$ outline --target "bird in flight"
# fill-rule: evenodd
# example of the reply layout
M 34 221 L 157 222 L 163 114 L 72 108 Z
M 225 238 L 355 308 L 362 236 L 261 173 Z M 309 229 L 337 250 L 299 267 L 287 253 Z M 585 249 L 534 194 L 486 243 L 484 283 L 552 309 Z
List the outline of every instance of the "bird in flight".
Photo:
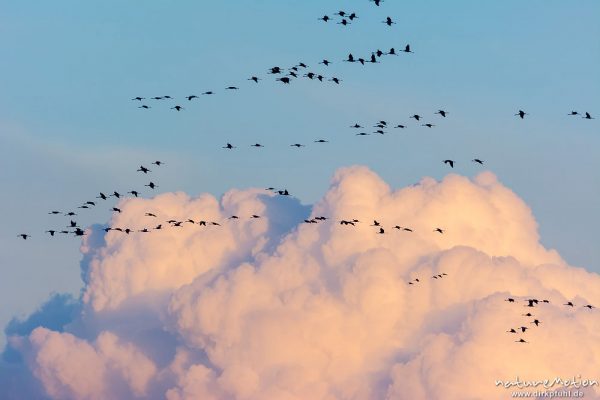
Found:
M 540 326 L 538 325 L 542 322 L 538 321 L 540 320 L 534 319 L 535 320 L 530 323 L 537 325 L 535 326 Z
M 180 111 L 184 109 L 182 106 L 177 105 L 173 107 L 170 109 L 175 109 L 176 111 Z
M 594 305 L 588 304 L 584 306 L 582 306 L 590 309 L 590 310 L 596 307 L 592 306 Z
M 580 115 L 579 112 L 575 111 L 571 111 L 568 115 L 572 116 L 579 115 Z
M 368 1 L 374 2 L 376 6 L 380 6 L 381 2 L 383 2 L 383 0 L 370 0 Z
M 152 189 L 154 189 L 159 186 L 155 185 L 153 182 L 149 182 L 151 183 L 145 185 L 143 186 L 147 186 L 151 188 Z
M 146 105 L 142 105 L 137 108 L 147 109 L 150 109 L 151 107 Z
M 482 165 L 485 163 L 481 160 L 476 158 L 477 159 L 474 159 L 471 161 Z
M 406 126 L 401 124 L 399 124 L 393 128 L 399 128 L 403 129 L 407 127 Z
M 330 19 L 330 17 L 326 15 L 325 15 L 322 17 L 317 19 L 324 21 L 324 22 L 328 22 Z
M 585 117 L 582 118 L 587 119 L 596 119 L 592 117 L 589 112 L 585 112 Z
M 319 62 L 319 64 L 324 64 L 322 65 L 328 66 L 332 63 L 326 59 L 322 60 L 324 61 Z
M 252 76 L 252 77 L 247 80 L 255 81 L 253 82 L 258 83 L 258 81 L 261 79 L 255 76 Z
M 133 196 L 137 197 L 139 196 L 139 192 L 138 192 L 134 190 L 131 191 L 127 193 L 134 195 Z
M 417 121 L 419 121 L 421 117 L 420 115 L 416 114 L 410 117 L 411 118 L 412 118 L 416 120 Z
M 198 96 L 194 95 L 190 95 L 186 97 L 188 101 L 190 101 L 195 98 L 198 98 Z
M 328 81 L 331 81 L 339 85 L 339 84 L 342 80 L 336 77 L 331 77 L 333 78 Z
M 396 23 L 391 19 L 392 18 L 388 16 L 385 21 L 382 21 L 382 23 L 384 23 L 389 26 Z
M 163 165 L 165 163 L 161 161 L 156 160 L 158 161 L 154 161 L 152 164 L 159 166 Z
M 229 143 L 227 143 L 226 146 L 223 146 L 224 149 L 231 149 L 236 148 L 236 147 Z
M 240 88 L 233 86 L 229 86 L 224 89 L 228 90 L 237 90 Z
M 47 214 L 49 214 L 56 215 L 62 213 L 59 211 L 52 211 Z
M 279 81 L 285 84 L 289 84 L 290 82 L 290 78 L 288 77 L 280 77 L 282 78 L 278 78 L 277 81 Z
M 451 168 L 454 168 L 454 165 L 455 161 L 448 159 L 446 160 L 444 160 L 443 163 L 446 164 L 450 165 Z
M 152 172 L 149 169 L 143 166 L 139 166 L 141 167 L 136 171 L 139 172 L 143 172 L 145 174 L 149 173 L 147 172 Z
M 207 92 L 203 92 L 202 95 L 211 95 L 215 93 L 212 91 L 205 91 Z
M 136 97 L 130 100 L 135 101 L 140 101 L 146 98 L 142 97 L 136 96 L 138 97 Z
M 251 147 L 258 147 L 256 148 L 264 147 L 262 144 L 256 143 L 254 144 L 252 144 Z
M 519 110 L 518 113 L 515 114 L 515 116 L 519 116 L 522 119 L 524 119 L 524 116 L 529 114 L 523 111 L 524 110 Z
M 302 148 L 300 147 L 305 147 L 305 145 L 300 144 L 296 143 L 294 144 L 289 145 L 292 147 L 293 147 Z
M 18 235 L 16 236 L 18 237 L 20 237 L 24 240 L 28 240 L 26 239 L 32 236 L 28 234 L 20 234 Z
M 435 232 L 439 232 L 437 233 L 443 234 L 444 232 L 444 230 L 440 228 L 437 228 L 433 231 Z
M 517 341 L 515 342 L 522 343 L 528 343 L 528 342 L 521 338 L 522 339 L 520 339 Z
M 415 52 L 411 51 L 410 46 L 408 43 L 405 47 L 404 51 L 403 49 L 402 51 L 406 53 L 413 53 Z
M 574 307 L 574 304 L 570 301 L 565 304 L 564 305 L 572 307 Z
M 421 125 L 429 128 L 435 127 L 434 126 L 436 125 L 429 123 L 425 123 L 427 124 L 423 124 Z
M 447 117 L 445 116 L 449 113 L 448 112 L 443 110 L 439 110 L 434 114 L 438 114 L 442 116 L 443 117 Z
M 328 141 L 323 139 L 319 139 L 314 141 L 316 143 L 328 143 Z

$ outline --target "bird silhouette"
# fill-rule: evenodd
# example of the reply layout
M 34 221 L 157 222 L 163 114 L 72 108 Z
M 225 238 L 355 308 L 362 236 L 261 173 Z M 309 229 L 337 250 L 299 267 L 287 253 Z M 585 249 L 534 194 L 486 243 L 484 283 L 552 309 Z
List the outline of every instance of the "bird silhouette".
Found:
M 260 147 L 265 147 L 261 144 L 257 143 L 253 144 L 252 143 L 251 147 L 255 147 L 259 148 Z
M 170 109 L 174 109 L 179 112 L 180 111 L 185 109 L 182 106 L 178 105 L 175 106 Z
M 346 26 L 350 24 L 350 22 L 348 22 L 345 18 L 343 19 L 339 22 L 336 24 L 343 24 L 341 25 Z
M 190 96 L 186 96 L 186 99 L 189 101 L 193 100 L 191 99 L 199 98 L 198 96 L 194 95 L 188 95 Z
M 290 78 L 288 77 L 280 77 L 282 78 L 278 78 L 277 81 L 280 81 L 285 84 L 289 84 L 290 82 Z
M 397 57 L 398 53 L 397 55 L 395 48 L 390 48 L 390 50 L 385 54 L 390 55 L 396 55 Z M 379 50 L 378 53 L 379 55 Z
M 147 105 L 142 105 L 137 108 L 147 109 L 150 109 L 151 107 Z
M 229 143 L 228 143 L 224 146 L 222 147 L 225 149 L 232 149 L 236 148 L 236 147 Z
M 154 161 L 152 164 L 159 166 L 163 165 L 165 163 L 161 161 L 156 160 L 158 161 Z
M 352 12 L 354 13 L 351 13 L 348 17 L 349 20 L 353 21 L 354 19 L 358 19 L 358 15 L 357 17 L 356 13 Z
M 454 168 L 454 165 L 455 161 L 448 159 L 446 160 L 444 160 L 443 163 L 446 164 L 450 165 L 451 168 Z
M 121 194 L 116 191 L 113 191 L 113 193 L 114 194 L 110 195 L 116 198 L 120 198 L 121 196 Z
M 59 211 L 52 211 L 47 214 L 55 215 L 60 214 L 62 213 Z
M 522 339 L 520 339 L 517 341 L 515 342 L 522 343 L 528 343 L 528 342 L 521 338 Z
M 407 127 L 406 126 L 401 124 L 399 124 L 393 128 L 399 128 L 403 129 Z
M 443 234 L 444 232 L 444 230 L 440 228 L 437 228 L 433 231 L 435 232 L 439 232 L 437 233 Z
M 358 136 L 367 136 L 371 134 L 365 132 L 361 132 L 356 134 Z
M 381 22 L 385 24 L 389 26 L 396 23 L 391 19 L 392 18 L 388 16 L 385 21 L 383 21 Z
M 540 326 L 538 325 L 542 323 L 537 319 L 533 319 L 535 320 L 530 323 L 537 325 L 535 326 Z
M 575 116 L 576 115 L 580 115 L 579 112 L 575 111 L 572 111 L 568 114 L 567 115 Z
M 403 51 L 402 49 L 403 52 L 408 53 L 413 53 L 413 51 L 411 51 L 410 46 L 411 45 L 407 44 L 404 49 Z
M 139 192 L 138 192 L 134 190 L 131 191 L 127 193 L 130 194 L 134 195 L 133 196 L 137 197 L 139 196 Z
M 596 307 L 592 306 L 594 305 L 588 304 L 584 306 L 582 306 L 590 309 L 590 310 Z
M 442 116 L 443 117 L 447 117 L 445 116 L 449 113 L 443 110 L 437 110 L 439 111 L 434 114 L 438 114 Z
M 513 328 L 512 328 L 508 331 L 506 332 L 509 333 L 515 333 L 516 335 L 517 331 Z
M 585 119 L 596 119 L 592 117 L 589 112 L 585 112 L 585 117 L 582 118 Z
M 329 80 L 339 85 L 342 80 L 335 77 L 333 77 Z
M 202 95 L 212 95 L 215 93 L 212 91 L 205 91 L 207 92 L 203 92 Z
M 348 59 L 344 60 L 346 62 L 354 62 L 356 61 L 353 55 L 351 53 L 348 55 Z
M 103 200 L 107 200 L 107 196 L 101 192 L 100 192 L 99 196 L 95 197 L 98 198 L 99 198 Z
M 154 189 L 159 186 L 155 185 L 153 182 L 149 182 L 151 183 L 145 185 L 143 186 L 147 186 L 151 188 L 152 189 Z
M 434 126 L 436 125 L 429 123 L 425 123 L 427 124 L 423 124 L 421 125 L 429 128 L 435 127 Z
M 511 303 L 513 303 L 515 302 L 514 298 L 508 298 L 504 300 Z
M 352 126 L 350 127 L 352 128 L 362 128 L 362 126 L 357 123 L 356 123 Z
M 565 304 L 564 305 L 572 307 L 574 307 L 574 304 L 570 301 Z
M 380 234 L 384 234 L 385 233 L 384 228 L 380 227 L 378 232 L 376 233 Z
M 524 119 L 524 116 L 528 114 L 522 110 L 519 110 L 518 113 L 515 114 L 515 116 L 519 116 L 522 119 Z
M 523 314 L 522 316 L 531 317 L 534 315 L 530 313 L 525 313 L 527 314 Z
M 471 161 L 482 165 L 485 163 L 481 160 L 476 158 L 476 159 L 471 160 Z
M 121 209 L 114 207 L 111 209 L 113 212 L 121 213 L 122 211 Z
M 138 97 L 140 96 L 136 97 L 130 100 L 135 101 L 140 101 L 146 99 L 143 97 Z
M 324 21 L 324 22 L 328 22 L 331 18 L 329 16 L 325 15 L 322 17 L 317 19 Z
M 376 6 L 380 6 L 381 2 L 385 1 L 383 0 L 369 0 L 370 2 L 374 2 Z
M 64 215 L 66 216 L 76 216 L 77 214 L 73 212 L 69 212 Z
M 411 118 L 416 119 L 414 120 L 419 121 L 421 117 L 420 115 L 416 114 L 414 114 L 414 115 L 409 118 Z
M 136 171 L 139 172 L 143 172 L 145 174 L 149 173 L 147 172 L 152 172 L 149 169 L 143 166 L 139 166 L 141 167 Z
M 259 83 L 257 82 L 261 79 L 257 78 L 259 77 L 253 76 L 247 80 L 251 80 L 255 82 L 255 83 Z
M 302 148 L 300 147 L 305 147 L 305 145 L 300 144 L 296 143 L 294 144 L 289 145 L 292 147 L 293 147 Z
M 145 213 L 145 216 L 152 217 L 158 217 L 153 213 Z
M 328 141 L 323 139 L 319 139 L 314 141 L 316 143 L 328 143 Z
M 228 90 L 239 90 L 239 88 L 234 86 L 229 86 L 224 89 Z
M 18 234 L 17 237 L 21 237 L 23 240 L 27 240 L 27 239 L 32 236 L 28 234 Z
M 319 64 L 324 64 L 322 65 L 328 66 L 332 63 L 326 59 L 322 60 L 324 61 L 319 62 Z

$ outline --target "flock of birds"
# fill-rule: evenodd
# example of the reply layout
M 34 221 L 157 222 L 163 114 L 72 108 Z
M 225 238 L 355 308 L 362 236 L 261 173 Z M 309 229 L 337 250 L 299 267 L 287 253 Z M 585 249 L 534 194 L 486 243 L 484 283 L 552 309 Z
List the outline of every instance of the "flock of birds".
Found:
M 153 221 L 150 227 L 139 228 L 110 226 L 103 228 L 105 232 L 114 231 L 128 235 L 134 233 L 148 233 L 169 228 L 181 228 L 188 225 L 219 227 L 228 221 L 234 221 L 242 218 L 259 219 L 263 217 L 255 214 L 248 216 L 229 215 L 225 220 L 211 221 L 200 218 L 187 218 L 182 220 L 170 219 L 159 220 L 160 216 L 151 210 L 144 213 L 144 220 Z M 287 85 L 300 78 L 323 83 L 328 82 L 338 85 L 343 81 L 337 76 L 327 76 L 323 73 L 313 71 L 304 61 L 290 67 L 272 66 L 265 72 L 277 82 Z M 356 56 L 351 53 L 340 62 L 360 65 L 377 64 L 385 57 L 414 53 L 409 43 L 401 49 L 391 48 L 387 51 L 375 50 L 368 56 Z M 44 232 L 53 237 L 61 234 L 66 235 L 83 236 L 88 233 L 74 219 L 78 214 L 74 211 L 65 211 L 52 210 L 48 214 L 68 217 L 68 222 L 61 228 L 48 229 Z M 396 129 L 406 129 L 407 123 L 389 124 L 383 119 L 373 125 L 374 132 L 357 122 L 349 127 L 359 131 L 355 136 L 383 135 L 387 133 L 389 128 Z M 153 108 L 144 101 L 149 100 L 154 102 L 169 101 L 176 102 L 169 108 L 179 113 L 186 109 L 169 94 L 150 97 L 135 96 L 131 101 L 142 103 L 138 108 L 148 110 Z M 331 16 L 325 15 L 317 19 L 327 23 L 334 20 L 338 25 L 348 26 L 360 18 L 355 12 L 338 11 Z M 318 224 L 330 221 L 344 227 L 356 227 L 363 222 L 355 218 L 334 221 L 327 216 L 316 216 L 303 220 L 304 224 Z M 382 235 L 394 231 L 410 233 L 415 231 L 414 227 L 397 225 L 386 227 L 377 219 L 368 227 L 373 227 L 376 234 Z M 111 198 L 120 199 L 126 195 L 114 190 L 111 194 L 100 193 L 94 201 L 85 201 L 77 209 L 89 209 Z M 433 128 L 436 124 L 425 120 L 423 115 L 414 114 L 409 117 L 422 127 Z M 199 95 L 192 94 L 182 97 L 190 104 L 201 97 L 215 95 L 215 90 L 206 90 Z M 567 116 L 579 116 L 587 121 L 595 118 L 588 112 L 570 111 Z M 265 189 L 279 196 L 290 196 L 289 190 L 270 187 Z M 549 300 L 525 299 L 526 307 L 533 308 Z M 512 334 L 524 333 L 533 327 L 523 325 L 506 331 Z M 542 322 L 529 312 L 521 316 L 534 318 L 529 324 L 538 327 Z M 252 82 L 251 86 L 257 84 L 265 78 L 253 75 L 246 79 Z M 439 108 L 434 114 L 445 120 L 449 112 Z M 397 23 L 389 16 L 380 22 L 390 27 Z M 444 159 L 442 163 L 453 169 L 457 161 L 451 159 Z M 443 272 L 435 274 L 430 278 L 437 280 L 444 278 L 449 275 Z M 515 116 L 523 120 L 529 113 L 519 109 Z M 233 92 L 240 90 L 239 86 L 224 86 L 224 91 Z M 414 286 L 422 284 L 422 280 L 418 277 L 411 280 L 408 285 Z M 146 175 L 153 171 L 141 165 L 137 171 Z M 318 63 L 326 68 L 333 64 L 327 58 Z M 130 190 L 125 194 L 137 197 L 143 194 L 136 190 Z M 238 147 L 228 142 L 222 148 L 231 151 Z M 145 185 L 152 191 L 159 186 L 151 181 Z M 441 235 L 445 233 L 445 229 L 437 227 L 431 231 Z M 16 235 L 26 241 L 31 236 L 27 232 Z M 323 144 L 330 141 L 322 138 L 314 140 L 314 143 Z M 478 157 L 470 161 L 483 166 L 484 162 Z M 292 143 L 291 147 L 302 148 L 307 146 L 301 143 Z M 109 210 L 115 213 L 123 212 L 118 207 L 112 206 Z M 368 0 L 379 7 L 384 0 Z M 250 147 L 261 148 L 266 146 L 260 143 L 253 143 Z M 159 167 L 163 165 L 163 161 L 155 161 L 151 164 Z M 530 343 L 521 337 L 517 343 Z M 506 302 L 515 303 L 515 298 L 507 298 Z M 564 306 L 576 307 L 571 301 Z M 588 304 L 583 306 L 592 310 L 594 306 Z
M 523 307 L 534 308 L 541 304 L 548 304 L 551 302 L 546 299 L 541 300 L 534 298 L 527 298 L 522 300 L 526 303 Z M 510 328 L 506 333 L 517 334 L 523 334 L 532 327 L 522 325 L 518 322 L 519 327 L 515 328 Z M 520 315 L 528 318 L 535 318 L 528 323 L 536 326 L 534 327 L 539 327 L 542 323 L 531 311 Z M 571 300 L 563 305 L 572 308 L 576 307 Z M 510 297 L 504 300 L 510 303 L 516 304 L 515 298 Z M 591 310 L 595 308 L 592 304 L 587 304 L 581 307 Z M 521 337 L 514 342 L 521 343 L 530 343 Z

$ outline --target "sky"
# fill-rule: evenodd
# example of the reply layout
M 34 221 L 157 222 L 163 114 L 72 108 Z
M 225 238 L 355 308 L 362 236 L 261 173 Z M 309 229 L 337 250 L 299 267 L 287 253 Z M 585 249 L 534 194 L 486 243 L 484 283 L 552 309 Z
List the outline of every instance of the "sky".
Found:
M 600 250 L 596 228 L 600 223 L 597 201 L 600 194 L 599 122 L 566 115 L 573 109 L 600 117 L 600 42 L 600 4 L 594 1 L 412 2 L 385 1 L 379 8 L 366 1 L 304 1 L 210 2 L 76 2 L 0 1 L 0 46 L 3 56 L 0 65 L 0 208 L 5 211 L 0 230 L 0 324 L 4 327 L 14 316 L 25 318 L 55 293 L 78 294 L 86 290 L 81 278 L 81 242 L 73 238 L 47 238 L 43 231 L 69 221 L 46 214 L 52 209 L 70 210 L 104 192 L 138 190 L 151 179 L 159 185 L 157 193 L 181 191 L 193 196 L 209 192 L 218 198 L 232 188 L 287 188 L 304 206 L 319 202 L 340 166 L 366 165 L 393 188 L 408 187 L 429 176 L 439 180 L 451 172 L 471 178 L 488 169 L 530 207 L 538 227 L 541 245 L 557 251 L 567 264 L 600 273 Z M 303 61 L 314 71 L 343 79 L 340 85 L 300 79 L 287 87 L 266 73 L 271 66 L 291 66 Z M 401 48 L 409 42 L 415 54 L 383 57 L 381 64 L 363 66 L 341 62 L 350 53 L 368 56 L 376 49 Z M 349 126 L 357 122 L 369 126 L 382 119 L 409 126 L 405 130 L 389 129 L 388 134 L 357 137 Z M 84 226 L 108 223 L 112 202 L 77 217 Z M 348 27 L 316 20 L 339 9 L 356 12 L 360 18 Z M 141 110 L 131 97 L 174 96 L 174 102 L 146 101 L 153 109 Z M 166 161 L 147 178 L 135 170 L 155 160 Z M 416 112 L 437 126 L 429 130 L 408 118 Z M 182 97 L 209 90 L 217 93 L 189 102 Z M 452 171 L 441 162 L 447 157 L 458 161 Z M 398 23 L 389 28 L 380 22 L 389 15 Z M 529 113 L 523 121 L 513 115 L 521 108 Z M 16 234 L 30 232 L 32 239 L 22 242 Z M 476 157 L 485 160 L 485 168 L 469 162 Z M 434 114 L 439 108 L 449 111 L 447 119 Z M 334 63 L 328 67 L 316 64 L 325 57 Z M 230 152 L 222 148 L 228 141 L 238 147 Z M 257 84 L 247 80 L 253 74 L 264 79 Z M 223 89 L 230 84 L 241 88 L 233 93 Z M 306 143 L 306 148 L 292 149 L 291 143 Z M 186 108 L 180 112 L 169 109 L 178 103 Z M 265 145 L 261 150 L 249 147 L 256 141 Z M 321 137 L 330 141 L 324 145 L 312 143 Z

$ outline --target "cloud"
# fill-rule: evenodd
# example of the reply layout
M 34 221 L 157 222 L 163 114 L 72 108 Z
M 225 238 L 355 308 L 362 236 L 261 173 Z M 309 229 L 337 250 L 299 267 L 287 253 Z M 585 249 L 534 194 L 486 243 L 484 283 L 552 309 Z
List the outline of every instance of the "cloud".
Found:
M 414 185 L 394 191 L 365 166 L 337 170 L 327 194 L 309 210 L 293 199 L 270 195 L 259 189 L 231 190 L 220 199 L 205 194 L 193 199 L 182 193 L 167 193 L 151 199 L 126 199 L 118 206 L 124 211 L 113 218 L 109 225 L 139 229 L 170 219 L 218 221 L 221 225 L 204 227 L 185 223 L 150 233 L 104 233 L 95 227 L 82 245 L 85 288 L 81 300 L 82 314 L 59 332 L 41 328 L 17 333 L 9 339 L 13 350 L 25 355 L 26 362 L 50 398 L 110 398 L 137 397 L 179 399 L 423 399 L 508 398 L 510 389 L 495 386 L 495 380 L 529 379 L 534 380 L 576 376 L 600 380 L 600 312 L 581 307 L 586 304 L 600 305 L 600 276 L 568 265 L 557 252 L 541 246 L 535 220 L 526 204 L 487 171 L 472 180 L 452 174 L 439 183 L 429 177 Z M 308 215 L 330 218 L 317 224 L 301 223 Z M 586 398 L 600 398 L 600 387 L 585 388 Z M 359 219 L 355 226 L 340 226 L 339 219 Z M 386 233 L 377 235 L 374 219 L 383 225 Z M 526 307 L 529 297 L 541 300 L 534 308 Z M 147 211 L 160 216 L 160 222 L 144 215 Z M 525 333 L 513 334 L 506 330 L 528 328 Z M 413 232 L 395 229 L 395 225 L 412 228 Z M 535 317 L 542 322 L 538 328 L 532 322 Z M 569 300 L 577 307 L 563 306 Z M 514 343 L 522 337 L 529 343 Z

